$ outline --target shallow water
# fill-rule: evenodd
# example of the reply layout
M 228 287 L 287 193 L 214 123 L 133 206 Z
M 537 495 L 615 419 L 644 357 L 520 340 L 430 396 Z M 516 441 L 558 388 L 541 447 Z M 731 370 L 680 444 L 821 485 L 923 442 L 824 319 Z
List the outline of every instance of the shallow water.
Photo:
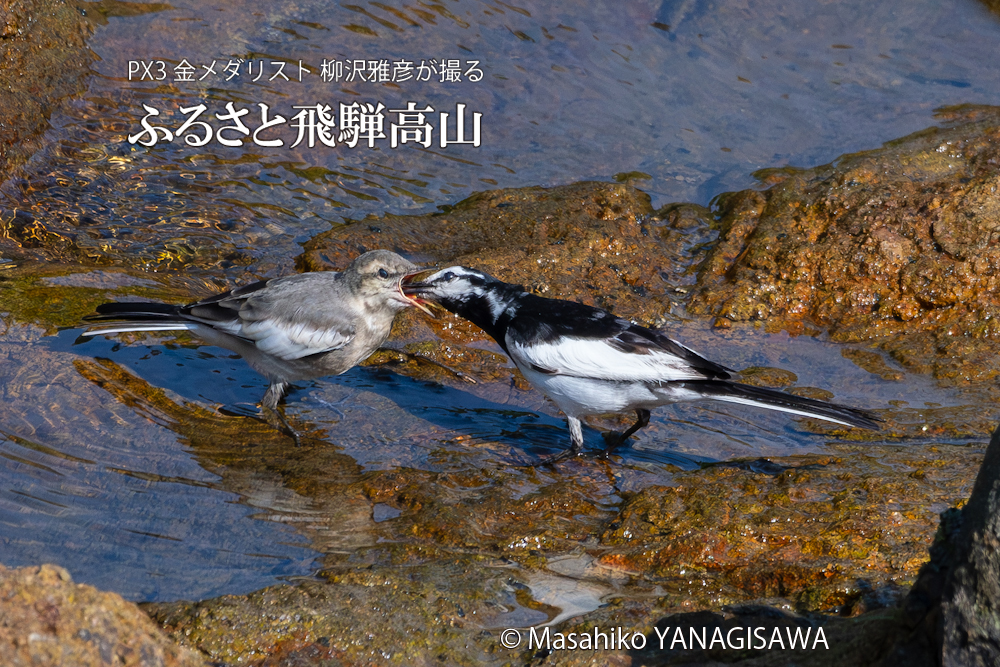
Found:
M 216 272 L 245 266 L 261 274 L 287 270 L 300 242 L 331 224 L 372 214 L 430 211 L 487 188 L 560 184 L 632 173 L 658 206 L 674 200 L 705 203 L 721 192 L 752 186 L 755 169 L 821 164 L 934 124 L 933 110 L 946 105 L 995 102 L 1000 92 L 1000 72 L 990 65 L 1000 43 L 1000 20 L 978 2 L 940 3 L 791 2 L 539 3 L 528 5 L 465 1 L 336 6 L 314 1 L 266 8 L 246 2 L 153 4 L 148 14 L 108 19 L 90 42 L 98 58 L 88 93 L 53 118 L 47 146 L 21 175 L 0 188 L 0 210 L 34 218 L 93 257 L 132 256 L 128 261 L 156 268 L 198 267 Z M 436 110 L 428 118 L 440 138 L 440 111 L 455 115 L 457 103 L 483 115 L 481 145 L 391 146 L 383 139 L 373 147 L 296 143 L 295 106 L 383 103 L 387 110 L 405 108 L 408 101 Z M 142 132 L 143 104 L 161 112 L 149 121 L 177 131 L 187 116 L 178 110 L 203 104 L 215 131 L 233 122 L 215 119 L 231 101 L 250 130 L 261 126 L 260 103 L 289 121 L 259 135 L 284 145 L 226 147 L 215 137 L 200 148 L 183 144 L 203 129 L 148 148 L 125 140 Z M 374 82 L 322 80 L 323 61 L 428 61 L 478 61 L 482 80 Z M 147 71 L 129 61 L 162 62 L 164 81 L 140 81 Z M 175 81 L 183 59 L 195 69 L 193 82 Z M 290 82 L 276 76 L 278 61 L 290 61 Z M 243 58 L 242 70 L 228 81 L 224 67 Z M 232 142 L 243 136 L 230 129 L 219 136 Z M 386 113 L 386 133 L 397 115 Z M 310 73 L 299 78 L 299 61 Z
M 933 109 L 950 104 L 996 102 L 1000 73 L 992 64 L 1000 35 L 1000 21 L 978 3 L 886 5 L 863 3 L 631 3 L 521 6 L 464 1 L 441 4 L 337 6 L 312 1 L 289 5 L 172 3 L 171 8 L 107 21 L 90 43 L 99 58 L 87 93 L 54 118 L 43 149 L 0 189 L 2 215 L 29 215 L 74 244 L 76 255 L 222 282 L 290 272 L 302 241 L 332 225 L 371 214 L 427 212 L 485 188 L 559 184 L 635 171 L 657 205 L 678 199 L 706 203 L 719 192 L 750 186 L 755 169 L 821 163 L 933 124 Z M 562 449 L 567 439 L 564 422 L 540 394 L 507 388 L 439 384 L 400 375 L 391 368 L 364 368 L 300 387 L 289 400 L 288 417 L 317 443 L 302 451 L 250 418 L 266 384 L 223 350 L 153 339 L 129 345 L 101 338 L 75 344 L 79 330 L 52 331 L 48 321 L 7 319 L 0 340 L 4 410 L 0 421 L 0 561 L 9 566 L 48 561 L 69 567 L 75 578 L 141 600 L 196 598 L 252 590 L 289 576 L 310 574 L 324 558 L 372 546 L 395 509 L 359 495 L 336 496 L 370 471 L 508 470 Z M 204 100 L 213 112 L 265 103 L 287 118 L 298 104 L 380 101 L 393 110 L 412 100 L 452 113 L 459 102 L 483 114 L 482 146 L 315 148 L 275 147 L 163 144 L 148 149 L 125 140 L 139 129 L 142 103 L 170 114 Z M 661 408 L 609 473 L 586 467 L 592 502 L 606 513 L 621 493 L 670 482 L 674 471 L 716 461 L 823 451 L 834 438 L 822 426 L 733 406 L 692 405 Z M 977 395 L 938 388 L 928 378 L 904 373 L 898 383 L 866 372 L 841 355 L 842 347 L 817 338 L 712 331 L 690 322 L 675 332 L 679 339 L 729 367 L 765 366 L 792 370 L 798 387 L 818 387 L 843 402 L 882 409 L 893 399 L 906 436 L 891 442 L 920 443 L 922 421 L 974 422 L 982 411 Z M 313 73 L 301 82 L 161 84 L 127 80 L 129 60 L 207 63 L 231 58 L 303 60 Z M 323 59 L 479 59 L 485 76 L 482 82 L 326 83 L 316 75 Z M 559 586 L 557 567 L 527 582 L 538 600 L 569 599 L 576 610 L 591 606 L 606 589 Z M 574 467 L 519 477 L 519 492 L 543 494 L 584 474 Z M 70 286 L 109 290 L 101 275 L 84 272 Z M 584 431 L 588 449 L 602 447 L 601 429 L 617 425 L 599 422 Z M 958 435 L 953 444 L 985 439 Z M 325 469 L 303 460 L 322 456 Z
M 201 466 L 191 448 L 146 412 L 132 410 L 86 380 L 72 363 L 78 356 L 49 350 L 67 346 L 75 336 L 42 337 L 38 328 L 14 325 L 7 330 L 2 344 L 4 363 L 0 365 L 5 409 L 0 425 L 0 556 L 7 567 L 48 562 L 62 564 L 83 581 L 140 600 L 176 599 L 251 590 L 278 576 L 303 573 L 316 555 L 301 536 L 281 525 L 253 518 L 273 512 L 276 498 L 262 504 L 232 488 Z M 123 357 L 135 357 L 150 350 L 123 348 Z
M 398 512 L 349 491 L 367 471 L 427 471 L 447 476 L 482 470 L 509 471 L 559 451 L 569 443 L 565 424 L 555 408 L 536 392 L 474 385 L 449 386 L 399 375 L 392 366 L 356 368 L 342 376 L 301 384 L 288 398 L 288 418 L 312 445 L 296 449 L 290 439 L 251 418 L 267 383 L 228 351 L 163 337 L 127 344 L 102 338 L 78 339 L 79 328 L 44 337 L 38 328 L 16 325 L 6 331 L 3 387 L 7 409 L 2 419 L 0 520 L 3 524 L 3 562 L 9 566 L 47 561 L 66 565 L 78 579 L 143 600 L 195 599 L 256 589 L 277 579 L 310 574 L 327 554 L 348 553 L 378 544 L 376 524 L 398 518 Z M 707 462 L 827 451 L 837 441 L 821 424 L 735 406 L 704 403 L 661 408 L 607 472 L 587 471 L 573 465 L 523 475 L 516 496 L 554 493 L 568 482 L 597 473 L 597 480 L 582 493 L 605 512 L 617 503 L 617 494 L 672 483 L 673 470 L 693 470 Z M 904 373 L 903 381 L 890 382 L 861 369 L 840 355 L 841 346 L 818 339 L 757 332 L 721 336 L 694 322 L 674 334 L 711 357 L 739 367 L 768 365 L 797 372 L 799 387 L 814 386 L 834 392 L 836 400 L 885 409 L 889 400 L 904 400 L 912 410 L 909 437 L 882 441 L 919 445 L 921 422 L 938 422 L 934 409 L 979 414 L 975 396 L 938 388 L 926 377 Z M 611 427 L 599 421 L 584 432 L 588 450 L 603 448 L 602 430 Z M 974 436 L 951 438 L 955 444 L 980 444 Z

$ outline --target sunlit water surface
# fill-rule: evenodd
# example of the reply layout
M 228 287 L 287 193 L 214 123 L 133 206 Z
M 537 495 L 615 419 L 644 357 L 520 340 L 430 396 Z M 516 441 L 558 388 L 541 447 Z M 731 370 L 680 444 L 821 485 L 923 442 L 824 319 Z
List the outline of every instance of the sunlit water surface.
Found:
M 52 120 L 48 145 L 19 177 L 0 187 L 0 210 L 32 218 L 76 244 L 83 254 L 104 257 L 128 253 L 156 268 L 198 267 L 216 272 L 242 266 L 264 273 L 287 270 L 300 242 L 333 224 L 374 214 L 432 211 L 482 189 L 567 183 L 631 173 L 658 205 L 673 201 L 707 202 L 720 192 L 752 186 L 755 169 L 823 164 L 845 153 L 866 149 L 934 124 L 933 109 L 961 103 L 995 104 L 1000 97 L 1000 70 L 992 66 L 1000 43 L 1000 20 L 980 3 L 761 2 L 497 3 L 463 0 L 444 3 L 337 5 L 315 1 L 288 4 L 182 2 L 143 15 L 109 19 L 90 42 L 98 58 L 88 92 Z M 424 120 L 435 127 L 431 147 L 360 141 L 354 148 L 298 140 L 293 119 L 306 106 L 356 103 L 385 106 L 385 134 L 399 117 L 390 110 L 434 108 Z M 216 132 L 235 121 L 219 120 L 230 102 L 250 131 L 263 124 L 259 104 L 288 121 L 260 134 L 257 143 L 235 130 L 223 131 L 202 147 L 187 146 L 205 131 L 195 124 L 182 137 L 147 148 L 126 138 L 142 134 L 143 104 L 161 112 L 149 122 L 176 132 L 199 104 Z M 323 62 L 414 62 L 414 79 L 396 82 L 323 80 Z M 467 126 L 473 112 L 481 113 L 481 145 L 439 145 L 442 111 L 455 118 L 458 103 L 466 105 Z M 418 82 L 420 62 L 459 60 L 464 80 L 441 83 L 439 74 Z M 141 81 L 147 70 L 129 61 L 146 63 L 161 81 Z M 175 81 L 186 64 L 194 68 L 191 82 Z M 483 76 L 478 82 L 464 77 L 474 61 Z M 239 75 L 230 77 L 224 67 L 236 62 Z M 237 147 L 223 146 L 219 139 L 243 142 Z M 279 139 L 282 146 L 257 145 Z

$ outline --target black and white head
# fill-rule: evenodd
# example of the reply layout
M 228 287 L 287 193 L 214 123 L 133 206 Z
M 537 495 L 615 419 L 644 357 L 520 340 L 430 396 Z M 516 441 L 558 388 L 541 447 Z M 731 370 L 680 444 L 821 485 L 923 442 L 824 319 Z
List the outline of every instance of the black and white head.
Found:
M 403 281 L 403 289 L 406 294 L 421 301 L 436 303 L 448 310 L 465 318 L 484 328 L 497 322 L 501 315 L 514 305 L 516 297 L 525 293 L 522 287 L 502 282 L 485 273 L 464 266 L 452 266 L 430 274 L 423 273 Z
M 385 250 L 374 250 L 365 253 L 355 259 L 342 275 L 353 295 L 364 301 L 367 306 L 378 309 L 385 308 L 396 312 L 417 304 L 403 293 L 401 285 L 402 278 L 420 270 L 417 266 L 395 253 Z

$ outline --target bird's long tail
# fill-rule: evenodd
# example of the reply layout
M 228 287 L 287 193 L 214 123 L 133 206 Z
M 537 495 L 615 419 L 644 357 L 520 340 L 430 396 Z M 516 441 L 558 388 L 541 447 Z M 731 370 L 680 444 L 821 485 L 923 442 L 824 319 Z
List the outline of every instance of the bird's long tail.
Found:
M 83 336 L 92 336 L 124 332 L 189 330 L 195 323 L 181 316 L 177 306 L 159 303 L 133 302 L 103 303 L 96 308 L 97 314 L 87 316 L 83 318 L 88 324 L 103 322 L 114 323 L 106 327 L 92 325 Z
M 716 400 L 755 406 L 828 421 L 844 425 L 875 430 L 880 430 L 881 419 L 873 413 L 863 410 L 793 395 L 776 390 L 717 380 L 689 381 L 681 383 L 685 388 L 698 393 L 701 397 Z

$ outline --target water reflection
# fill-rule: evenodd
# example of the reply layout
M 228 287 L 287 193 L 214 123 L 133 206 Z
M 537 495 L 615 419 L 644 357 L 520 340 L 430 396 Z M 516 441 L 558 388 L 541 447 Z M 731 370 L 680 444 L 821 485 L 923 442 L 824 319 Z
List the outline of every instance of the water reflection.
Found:
M 118 592 L 132 599 L 165 600 L 252 590 L 284 576 L 309 572 L 316 554 L 299 534 L 279 524 L 255 520 L 255 500 L 206 470 L 163 424 L 171 424 L 135 402 L 116 400 L 86 378 L 86 370 L 96 366 L 66 353 L 48 352 L 37 328 L 21 327 L 1 344 L 6 362 L 0 367 L 5 407 L 0 429 L 0 558 L 7 567 L 49 562 L 66 566 L 80 581 Z

